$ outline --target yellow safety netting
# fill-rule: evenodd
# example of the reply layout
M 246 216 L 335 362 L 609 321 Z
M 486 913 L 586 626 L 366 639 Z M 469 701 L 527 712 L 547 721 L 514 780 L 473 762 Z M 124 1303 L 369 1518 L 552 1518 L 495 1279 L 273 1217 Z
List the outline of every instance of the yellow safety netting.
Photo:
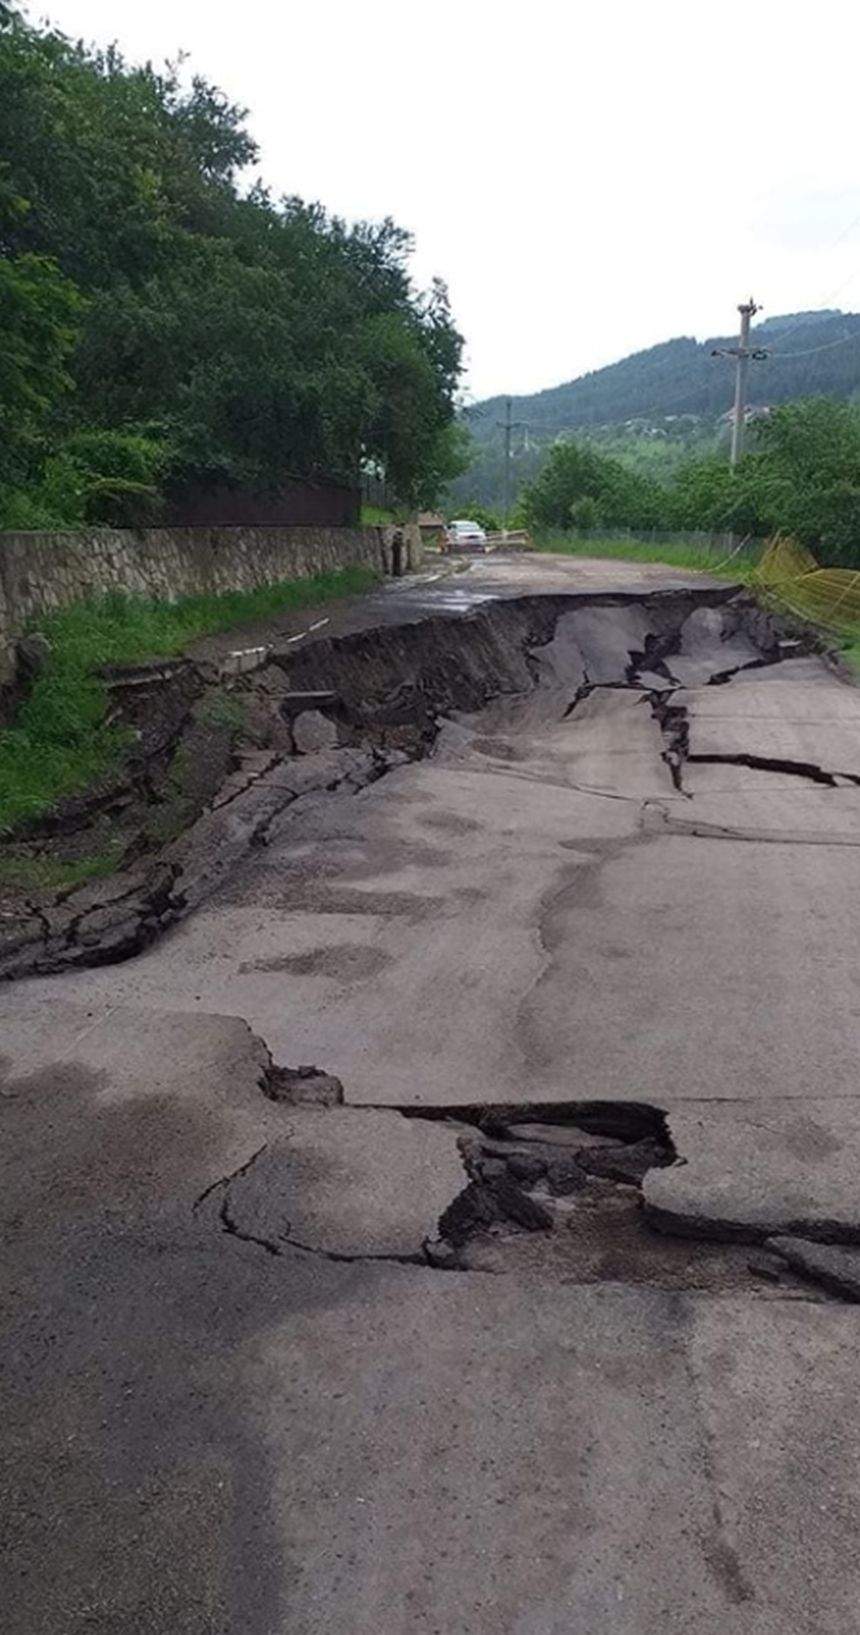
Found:
M 759 591 L 799 616 L 831 629 L 843 631 L 860 628 L 860 572 L 852 569 L 820 568 L 810 551 L 790 538 L 778 536 L 767 545 L 750 581 Z

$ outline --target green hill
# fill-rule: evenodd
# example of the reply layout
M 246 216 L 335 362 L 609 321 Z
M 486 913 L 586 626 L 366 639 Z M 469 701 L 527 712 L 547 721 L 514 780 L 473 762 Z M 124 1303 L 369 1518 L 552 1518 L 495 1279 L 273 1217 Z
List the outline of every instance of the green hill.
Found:
M 733 346 L 737 337 L 721 336 L 698 341 L 689 336 L 673 339 L 539 393 L 512 397 L 512 418 L 520 424 L 513 437 L 512 492 L 535 475 L 549 443 L 566 432 L 597 443 L 632 466 L 655 476 L 670 475 L 690 448 L 713 447 L 724 433 L 720 421 L 732 405 L 733 373 L 731 361 L 711 356 L 714 348 Z M 771 317 L 753 328 L 752 341 L 768 351 L 767 358 L 750 366 L 749 402 L 757 406 L 773 405 L 798 397 L 821 394 L 846 400 L 860 391 L 860 314 L 826 310 Z M 462 415 L 476 444 L 474 464 L 452 488 L 452 498 L 498 505 L 503 488 L 502 422 L 507 399 L 500 395 L 470 406 Z
M 699 342 L 689 337 L 678 337 L 564 384 L 513 400 L 514 419 L 527 421 L 534 431 L 553 431 L 683 413 L 717 417 L 729 407 L 731 396 L 731 364 L 711 357 L 712 349 L 734 345 L 734 338 L 718 337 Z M 772 318 L 753 329 L 753 341 L 769 349 L 770 355 L 751 370 L 750 399 L 757 403 L 774 403 L 805 395 L 822 394 L 847 397 L 860 386 L 860 315 L 829 311 Z M 492 434 L 494 421 L 503 416 L 505 399 L 497 396 L 471 407 L 464 418 L 479 441 Z

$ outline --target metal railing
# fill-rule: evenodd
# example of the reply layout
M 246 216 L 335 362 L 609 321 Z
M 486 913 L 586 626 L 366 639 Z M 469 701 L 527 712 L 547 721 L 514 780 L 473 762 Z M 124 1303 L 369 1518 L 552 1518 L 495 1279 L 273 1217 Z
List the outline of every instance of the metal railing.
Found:
M 533 541 L 529 533 L 524 530 L 502 530 L 487 533 L 487 543 L 497 549 L 533 549 Z

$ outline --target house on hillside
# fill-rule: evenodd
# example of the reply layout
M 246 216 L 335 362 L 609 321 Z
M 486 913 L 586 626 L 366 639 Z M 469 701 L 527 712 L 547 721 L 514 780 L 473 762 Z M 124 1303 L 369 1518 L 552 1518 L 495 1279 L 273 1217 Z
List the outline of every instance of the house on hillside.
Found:
M 768 418 L 772 412 L 772 407 L 767 405 L 746 404 L 744 412 L 744 423 L 748 424 L 755 421 Z M 720 416 L 720 424 L 731 425 L 734 420 L 734 409 L 733 407 Z

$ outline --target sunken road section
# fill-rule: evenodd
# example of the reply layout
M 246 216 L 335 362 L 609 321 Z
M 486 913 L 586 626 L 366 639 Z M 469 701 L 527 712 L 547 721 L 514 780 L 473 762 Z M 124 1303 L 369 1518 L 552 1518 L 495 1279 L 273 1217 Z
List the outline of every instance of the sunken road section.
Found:
M 150 676 L 112 677 L 116 713 L 136 731 L 139 749 L 117 785 L 67 804 L 30 836 L 36 856 L 63 834 L 85 853 L 88 832 L 110 825 L 127 844 L 117 873 L 71 890 L 20 897 L 0 918 L 0 976 L 6 979 L 106 964 L 131 958 L 218 890 L 292 804 L 362 789 L 396 766 L 432 754 L 443 724 L 464 713 L 475 715 L 495 700 L 535 697 L 540 717 L 570 718 L 599 689 L 633 691 L 652 710 L 665 736 L 664 758 L 680 791 L 690 753 L 686 710 L 674 700 L 681 686 L 725 683 L 737 673 L 769 666 L 798 651 L 806 639 L 761 611 L 750 598 L 731 586 L 640 594 L 539 595 L 486 602 L 468 617 L 434 616 L 312 641 L 302 648 L 261 649 L 258 669 L 228 678 L 190 660 L 154 667 Z M 201 727 L 201 698 L 213 718 L 226 693 L 246 725 L 226 757 Z M 153 839 L 152 814 L 167 820 L 180 769 L 184 783 L 179 834 L 163 845 Z M 830 785 L 833 773 L 807 764 L 792 771 Z M 763 767 L 763 759 L 741 754 L 734 761 Z

